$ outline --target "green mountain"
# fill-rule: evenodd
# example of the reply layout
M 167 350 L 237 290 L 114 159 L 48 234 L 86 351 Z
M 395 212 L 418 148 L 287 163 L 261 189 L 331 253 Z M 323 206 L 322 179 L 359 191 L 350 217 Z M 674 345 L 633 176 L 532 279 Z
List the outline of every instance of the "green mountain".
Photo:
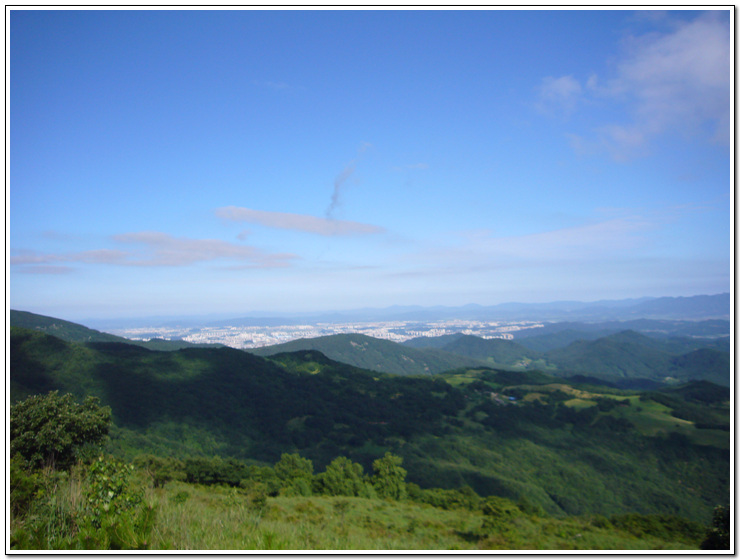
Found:
M 520 345 L 532 350 L 543 353 L 556 349 L 565 347 L 577 341 L 595 340 L 619 331 L 604 330 L 594 331 L 587 331 L 571 329 L 565 329 L 533 336 L 518 338 L 515 340 Z
M 459 333 L 437 337 L 421 337 L 406 341 L 404 345 L 418 348 L 422 347 L 439 349 L 445 352 L 481 361 L 492 367 L 497 366 L 524 366 L 536 360 L 542 360 L 542 355 L 538 352 L 527 348 L 515 342 L 502 339 L 486 339 L 476 336 Z
M 184 341 L 173 341 L 161 339 L 152 339 L 148 341 L 132 340 L 91 329 L 82 325 L 64 320 L 23 311 L 10 310 L 10 326 L 35 330 L 51 335 L 70 342 L 115 342 L 136 345 L 155 350 L 171 351 L 189 347 L 196 347 L 213 346 L 205 344 L 195 344 Z
M 694 346 L 681 339 L 656 339 L 631 331 L 625 331 L 592 341 L 576 341 L 566 347 L 549 351 L 545 355 L 548 361 L 556 364 L 559 370 L 564 371 L 590 373 L 591 375 L 620 377 L 624 378 L 635 377 L 663 381 L 676 380 L 705 379 L 729 386 L 730 378 L 729 353 L 708 349 L 695 350 L 683 355 L 677 353 Z
M 248 350 L 250 352 L 260 356 L 270 356 L 274 354 L 307 350 L 317 350 L 334 360 L 369 370 L 405 375 L 430 375 L 461 367 L 483 365 L 479 360 L 453 354 L 432 348 L 418 349 L 360 334 L 339 334 L 307 339 L 300 339 L 281 344 Z
M 35 330 L 49 334 L 66 341 L 75 342 L 122 342 L 133 343 L 130 340 L 110 334 L 101 332 L 75 323 L 51 317 L 11 309 L 9 317 L 11 326 Z
M 109 450 L 128 458 L 145 452 L 182 457 L 197 455 L 229 457 L 272 464 L 285 452 L 298 452 L 320 469 L 342 454 L 370 469 L 373 460 L 390 451 L 403 457 L 409 480 L 423 487 L 458 488 L 467 484 L 481 495 L 496 495 L 524 501 L 553 515 L 573 514 L 671 513 L 706 522 L 715 504 L 727 502 L 729 485 L 729 404 L 713 400 L 688 402 L 682 393 L 637 393 L 577 384 L 538 372 L 497 371 L 480 366 L 442 375 L 402 376 L 367 371 L 340 363 L 312 350 L 275 354 L 268 359 L 231 348 L 188 348 L 166 353 L 115 342 L 71 343 L 35 330 L 10 328 L 10 385 L 12 402 L 31 394 L 55 389 L 78 396 L 95 395 L 112 408 L 114 424 Z M 707 384 L 694 393 L 712 395 Z
M 453 333 L 455 334 L 444 335 L 433 337 L 421 336 L 404 341 L 402 344 L 414 348 L 423 349 L 427 348 L 442 349 L 444 346 L 465 336 L 463 333 Z

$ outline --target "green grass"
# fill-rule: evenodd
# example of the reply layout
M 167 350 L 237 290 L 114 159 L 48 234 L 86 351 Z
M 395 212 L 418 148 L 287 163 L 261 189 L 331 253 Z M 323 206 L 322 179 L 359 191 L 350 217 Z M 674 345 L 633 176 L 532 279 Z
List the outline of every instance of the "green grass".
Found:
M 174 482 L 159 490 L 151 490 L 148 498 L 158 511 L 152 539 L 152 548 L 186 550 L 407 550 L 686 550 L 697 548 L 698 544 L 666 540 L 646 534 L 640 537 L 614 529 L 609 523 L 599 527 L 590 516 L 559 519 L 522 516 L 500 524 L 493 530 L 483 530 L 484 516 L 480 511 L 454 510 L 448 511 L 416 503 L 337 497 L 270 497 L 263 509 L 250 506 L 249 497 L 234 489 L 208 488 Z

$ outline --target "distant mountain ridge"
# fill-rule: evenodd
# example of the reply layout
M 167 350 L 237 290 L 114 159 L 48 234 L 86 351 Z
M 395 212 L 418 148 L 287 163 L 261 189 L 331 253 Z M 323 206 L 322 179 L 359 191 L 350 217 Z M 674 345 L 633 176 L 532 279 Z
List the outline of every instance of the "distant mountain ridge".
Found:
M 306 339 L 299 339 L 284 343 L 260 348 L 247 349 L 248 352 L 265 357 L 281 353 L 308 350 L 318 351 L 334 360 L 367 370 L 404 375 L 423 375 L 436 374 L 461 367 L 485 365 L 481 361 L 431 348 L 419 349 L 404 346 L 400 344 L 360 334 L 338 334 Z
M 634 321 L 627 323 L 584 325 L 585 333 L 555 325 L 543 327 L 547 334 L 517 340 L 487 339 L 459 333 L 451 335 L 413 339 L 401 344 L 360 334 L 342 334 L 296 340 L 281 344 L 248 350 L 251 354 L 266 357 L 281 353 L 308 350 L 319 351 L 331 359 L 365 370 L 404 375 L 432 375 L 464 367 L 488 367 L 522 369 L 541 369 L 560 376 L 577 374 L 626 379 L 637 378 L 663 382 L 667 380 L 707 380 L 727 387 L 730 383 L 730 342 L 728 337 L 717 338 L 650 336 L 627 329 L 613 333 L 606 329 L 628 324 L 649 327 L 659 326 L 666 331 L 711 333 L 722 332 L 726 325 L 721 321 L 694 322 L 688 325 L 666 322 Z M 10 310 L 11 327 L 27 329 L 48 334 L 69 342 L 92 344 L 122 344 L 154 350 L 170 351 L 199 346 L 182 341 L 151 340 L 146 342 L 130 340 L 94 330 L 72 322 L 21 311 Z
M 431 321 L 455 319 L 488 321 L 525 320 L 554 322 L 559 321 L 623 321 L 641 318 L 648 319 L 692 320 L 713 319 L 730 320 L 731 293 L 722 294 L 681 297 L 636 298 L 619 300 L 602 300 L 593 302 L 565 301 L 538 303 L 504 303 L 486 306 L 477 304 L 469 304 L 461 306 L 396 306 L 324 312 L 274 313 L 262 311 L 244 312 L 231 318 L 195 317 L 165 317 L 122 320 L 89 319 L 84 323 L 101 328 L 121 328 L 125 326 L 263 326 L 301 324 L 316 322 L 387 321 L 399 320 L 408 321 Z
M 195 344 L 179 340 L 152 339 L 148 341 L 133 340 L 111 334 L 98 331 L 73 322 L 28 312 L 10 309 L 10 326 L 43 332 L 69 342 L 87 343 L 104 342 L 123 343 L 143 347 L 152 350 L 163 350 L 168 351 L 177 350 L 182 348 L 208 346 L 222 346 L 220 345 L 213 345 Z

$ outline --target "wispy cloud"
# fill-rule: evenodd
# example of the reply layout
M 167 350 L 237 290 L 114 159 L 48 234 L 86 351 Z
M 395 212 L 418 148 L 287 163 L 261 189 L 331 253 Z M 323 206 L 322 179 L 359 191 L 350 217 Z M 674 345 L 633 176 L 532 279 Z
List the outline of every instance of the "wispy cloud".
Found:
M 102 249 L 100 250 L 95 250 L 76 252 L 49 254 L 40 253 L 35 251 L 20 251 L 10 257 L 10 265 L 47 265 L 57 263 L 110 264 L 123 263 L 130 254 L 118 250 Z
M 626 37 L 615 67 L 615 75 L 604 79 L 593 75 L 588 78 L 585 89 L 573 76 L 545 79 L 540 89 L 540 107 L 560 106 L 564 110 L 575 110 L 580 98 L 596 100 L 624 107 L 628 116 L 623 122 L 608 122 L 596 128 L 592 139 L 569 135 L 572 146 L 582 151 L 606 150 L 616 159 L 627 159 L 645 151 L 653 138 L 666 133 L 676 133 L 687 136 L 706 134 L 705 127 L 713 129 L 709 139 L 716 142 L 729 143 L 730 119 L 730 25 L 720 12 L 709 12 L 687 22 L 674 23 L 668 32 Z
M 194 239 L 170 236 L 169 234 L 158 232 L 139 232 L 112 236 L 115 242 L 144 246 L 148 251 L 149 255 L 130 260 L 127 264 L 142 266 L 184 266 L 199 262 L 219 260 L 238 261 L 245 261 L 254 266 L 268 268 L 286 266 L 288 261 L 297 258 L 292 254 L 266 254 L 251 246 L 235 244 L 216 239 Z
M 289 91 L 300 90 L 305 89 L 301 86 L 297 86 L 286 82 L 281 81 L 269 80 L 253 80 L 252 82 L 255 86 L 272 90 L 281 91 Z
M 327 219 L 334 219 L 334 213 L 341 204 L 341 195 L 349 178 L 354 174 L 359 157 L 365 152 L 372 147 L 372 143 L 364 142 L 358 150 L 358 157 L 352 160 L 337 176 L 334 181 L 334 186 L 329 206 L 327 207 L 326 214 Z
M 544 78 L 539 88 L 539 98 L 536 106 L 539 111 L 546 114 L 568 117 L 575 109 L 582 95 L 582 88 L 579 82 L 571 75 L 555 78 L 551 76 Z
M 228 221 L 254 223 L 273 228 L 306 232 L 326 236 L 366 235 L 384 233 L 384 229 L 378 226 L 356 222 L 324 218 L 300 214 L 263 211 L 240 207 L 229 206 L 216 209 L 215 213 L 219 217 Z
M 111 236 L 112 241 L 119 244 L 132 246 L 130 250 L 103 249 L 78 252 L 58 253 L 43 253 L 32 251 L 20 251 L 10 256 L 10 264 L 19 268 L 20 272 L 48 274 L 55 274 L 72 271 L 71 264 L 111 265 L 147 267 L 181 267 L 198 263 L 219 260 L 240 263 L 240 268 L 272 268 L 288 266 L 298 256 L 288 253 L 272 254 L 263 252 L 251 246 L 235 244 L 215 239 L 194 239 L 172 236 L 166 233 L 150 231 L 120 234 Z
M 575 226 L 524 235 L 508 236 L 497 236 L 486 230 L 472 230 L 448 236 L 447 244 L 434 246 L 413 254 L 405 255 L 396 270 L 397 274 L 459 276 L 488 273 L 497 271 L 546 269 L 566 266 L 577 272 L 580 266 L 591 268 L 595 263 L 631 259 L 650 245 L 649 232 L 656 229 L 665 218 L 661 216 L 645 216 L 638 213 L 619 212 L 615 210 L 607 213 L 602 219 Z
M 427 163 L 419 162 L 419 163 L 403 165 L 404 166 L 394 166 L 392 171 L 409 171 L 422 170 L 426 170 L 430 167 Z

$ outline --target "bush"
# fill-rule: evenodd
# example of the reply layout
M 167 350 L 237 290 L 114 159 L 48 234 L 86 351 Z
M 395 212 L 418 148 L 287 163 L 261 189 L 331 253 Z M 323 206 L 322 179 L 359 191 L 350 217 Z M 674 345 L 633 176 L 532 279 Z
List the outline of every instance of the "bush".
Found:
M 100 447 L 107 437 L 111 420 L 111 412 L 109 407 L 100 407 L 96 398 L 88 396 L 82 404 L 75 403 L 71 394 L 60 396 L 56 390 L 44 396 L 35 395 L 10 407 L 10 418 L 11 456 L 20 455 L 31 469 L 48 465 L 65 470 L 72 466 L 83 454 L 85 447 Z

